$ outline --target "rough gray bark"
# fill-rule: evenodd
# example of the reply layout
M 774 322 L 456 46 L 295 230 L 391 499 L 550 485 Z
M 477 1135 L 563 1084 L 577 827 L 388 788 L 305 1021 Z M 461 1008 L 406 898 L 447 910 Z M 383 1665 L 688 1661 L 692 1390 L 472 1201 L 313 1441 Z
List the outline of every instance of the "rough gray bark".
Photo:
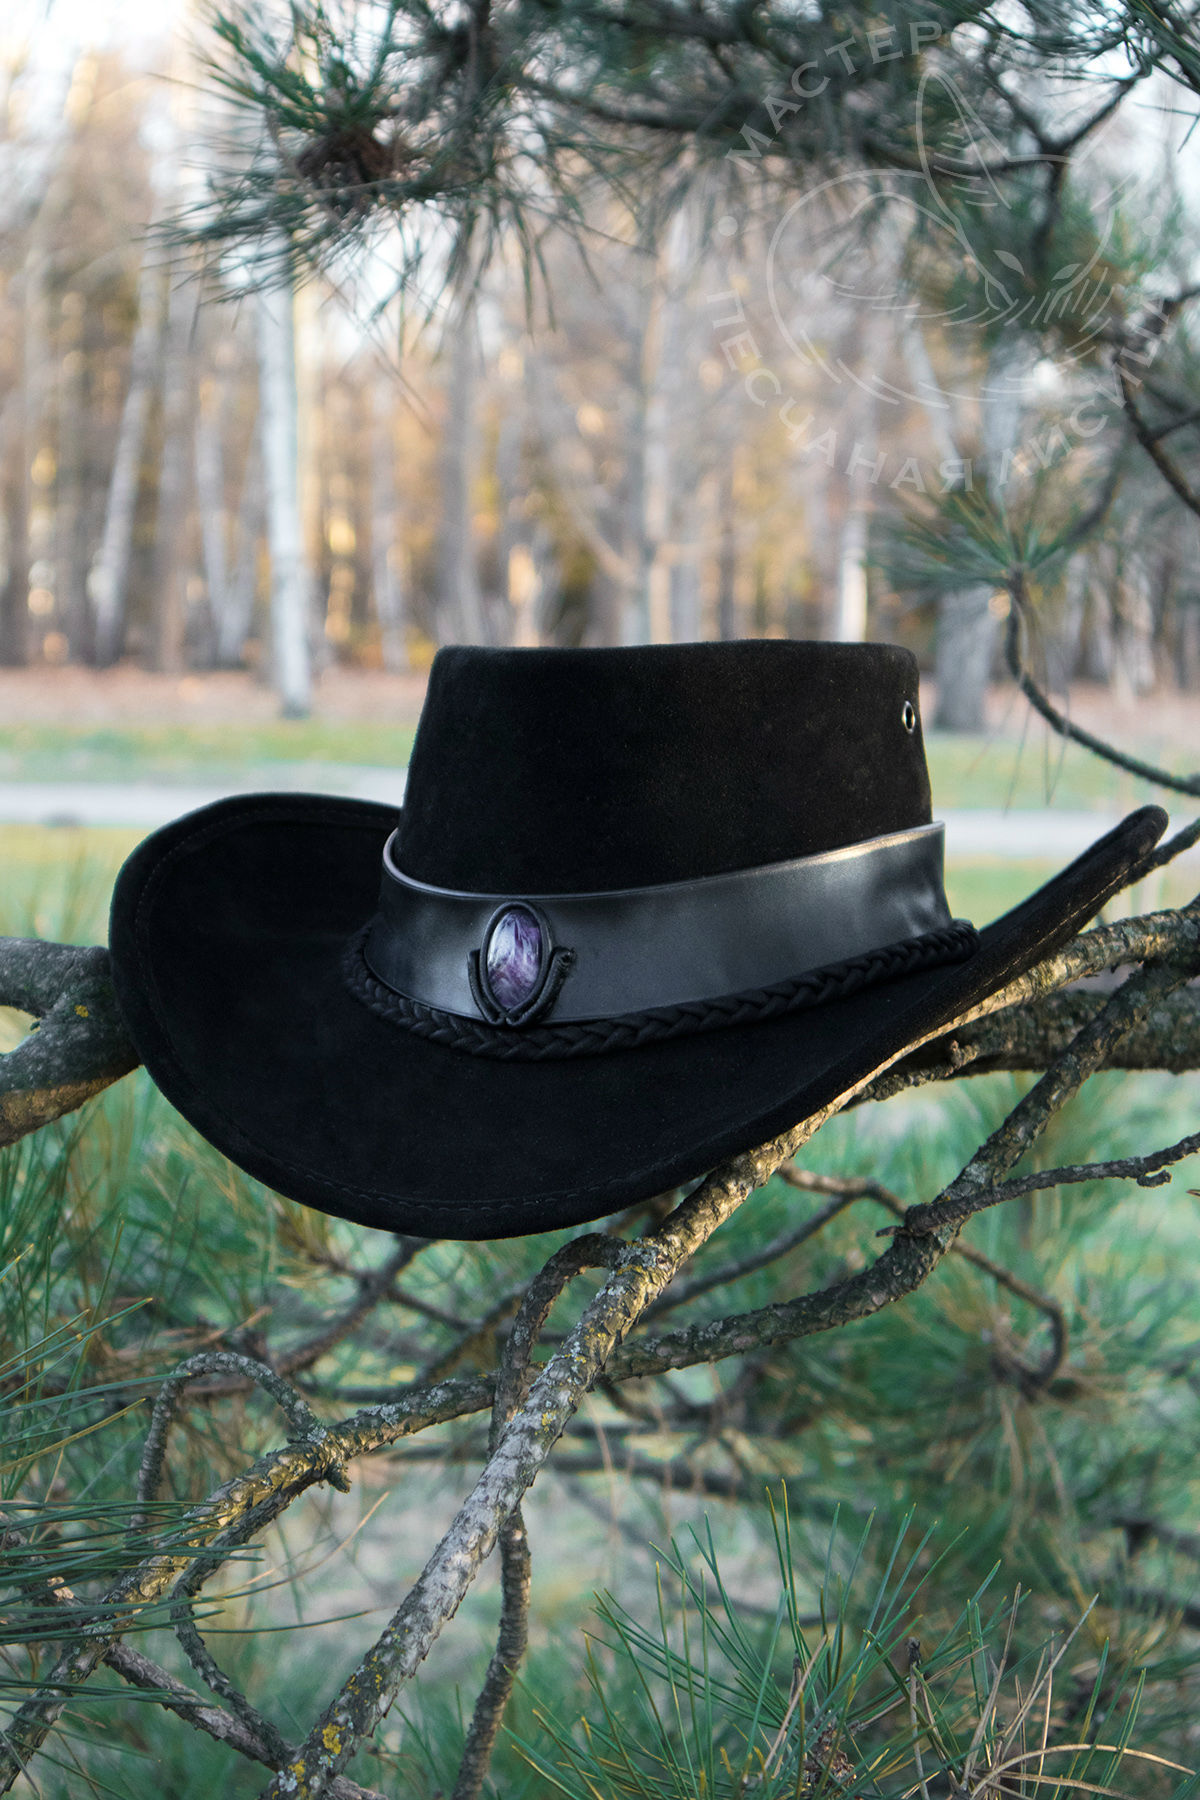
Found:
M 125 1032 L 108 971 L 108 952 L 101 948 L 78 948 L 29 940 L 0 939 L 0 1003 L 32 1016 L 37 1023 L 16 1049 L 0 1057 L 0 1146 L 4 1146 L 72 1110 L 138 1065 L 139 1060 Z

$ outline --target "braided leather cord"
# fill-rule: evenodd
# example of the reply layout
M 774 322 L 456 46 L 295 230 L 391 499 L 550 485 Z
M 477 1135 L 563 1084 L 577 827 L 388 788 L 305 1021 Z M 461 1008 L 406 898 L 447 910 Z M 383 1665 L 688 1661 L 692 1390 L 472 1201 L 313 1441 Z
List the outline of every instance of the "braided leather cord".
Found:
M 375 1014 L 430 1041 L 475 1055 L 494 1059 L 535 1061 L 602 1054 L 719 1028 L 761 1022 L 851 996 L 867 987 L 928 968 L 963 961 L 977 950 L 979 939 L 973 925 L 957 920 L 950 926 L 764 987 L 722 997 L 672 1005 L 606 1019 L 520 1028 L 490 1025 L 432 1007 L 391 990 L 368 969 L 361 952 L 370 926 L 350 940 L 343 972 L 351 992 Z

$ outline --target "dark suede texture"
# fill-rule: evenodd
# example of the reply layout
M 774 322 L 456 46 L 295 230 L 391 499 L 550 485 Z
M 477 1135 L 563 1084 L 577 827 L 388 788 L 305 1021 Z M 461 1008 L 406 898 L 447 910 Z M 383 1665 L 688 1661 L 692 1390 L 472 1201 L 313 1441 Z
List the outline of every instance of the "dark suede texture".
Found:
M 912 654 L 898 647 L 753 640 L 618 650 L 498 650 L 453 647 L 437 653 L 412 757 L 395 860 L 408 876 L 432 885 L 470 891 L 583 892 L 684 880 L 822 852 L 930 822 L 930 795 L 919 722 L 918 669 Z M 905 705 L 913 708 L 915 730 L 904 728 Z
M 287 794 L 226 800 L 155 833 L 127 861 L 114 892 L 111 933 L 114 980 L 133 1041 L 161 1089 L 203 1135 L 249 1172 L 291 1198 L 379 1229 L 469 1239 L 525 1234 L 588 1221 L 702 1174 L 723 1157 L 767 1139 L 833 1098 L 1066 941 L 1118 887 L 1166 826 L 1161 809 L 1144 807 L 1028 901 L 985 931 L 969 962 L 906 977 L 804 1013 L 603 1055 L 531 1063 L 495 1061 L 432 1043 L 376 1016 L 346 988 L 342 968 L 347 942 L 374 912 L 383 844 L 397 817 L 386 807 Z M 542 774 L 539 792 L 561 827 L 573 885 L 603 887 L 716 871 L 711 852 L 680 842 L 668 856 L 648 828 L 653 815 L 669 835 L 683 814 L 704 837 L 700 806 L 676 748 L 673 799 L 649 773 L 636 833 L 624 828 L 618 795 L 599 805 L 609 857 L 598 859 L 583 820 L 569 818 L 567 770 Z M 484 783 L 492 816 L 475 815 L 458 777 L 446 778 L 441 850 L 430 806 L 413 827 L 406 806 L 401 836 L 421 855 L 421 878 L 452 886 L 529 888 L 545 852 L 508 805 L 511 842 L 497 826 L 503 783 L 493 770 Z M 835 829 L 832 804 L 814 788 L 805 792 L 806 821 L 737 821 L 733 793 L 753 791 L 753 759 L 728 746 L 737 773 L 721 787 L 721 858 L 740 840 L 747 862 L 794 855 Z M 905 809 L 929 816 L 918 735 L 920 778 L 893 770 L 876 742 L 874 781 L 854 763 L 851 840 L 898 827 Z M 453 652 L 437 662 L 452 675 L 482 655 L 507 665 L 524 656 L 565 669 L 577 656 L 657 661 L 658 652 Z M 730 712 L 710 717 L 711 684 L 691 734 L 709 737 L 698 780 L 716 779 L 722 735 L 738 738 Z M 871 652 L 873 694 L 902 704 L 906 656 Z M 579 707 L 577 809 L 588 809 L 586 731 L 603 720 Z M 742 652 L 763 649 L 794 667 L 790 645 L 689 646 L 728 655 L 734 676 L 745 668 Z M 515 777 L 538 769 L 493 737 L 492 757 Z M 796 762 L 776 790 L 775 807 L 803 792 Z M 488 867 L 473 864 L 468 838 L 477 827 L 488 842 Z M 472 765 L 484 782 L 482 747 Z M 520 682 L 505 679 L 511 704 Z

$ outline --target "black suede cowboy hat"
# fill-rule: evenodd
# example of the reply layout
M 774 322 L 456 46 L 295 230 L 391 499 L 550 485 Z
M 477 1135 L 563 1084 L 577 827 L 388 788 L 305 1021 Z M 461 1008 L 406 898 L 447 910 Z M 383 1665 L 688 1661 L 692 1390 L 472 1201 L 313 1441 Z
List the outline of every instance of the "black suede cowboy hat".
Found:
M 135 1045 L 159 1087 L 204 1136 L 250 1173 L 295 1200 L 376 1228 L 463 1240 L 524 1234 L 594 1219 L 684 1182 L 792 1125 L 967 1010 L 1066 941 L 1123 883 L 1167 823 L 1155 806 L 1134 813 L 1046 886 L 981 932 L 949 916 L 941 884 L 941 827 L 932 824 L 913 656 L 891 646 L 750 641 L 608 650 L 445 649 L 435 658 L 400 817 L 387 806 L 301 795 L 235 797 L 184 817 L 146 840 L 122 868 L 113 897 L 111 943 L 117 994 Z

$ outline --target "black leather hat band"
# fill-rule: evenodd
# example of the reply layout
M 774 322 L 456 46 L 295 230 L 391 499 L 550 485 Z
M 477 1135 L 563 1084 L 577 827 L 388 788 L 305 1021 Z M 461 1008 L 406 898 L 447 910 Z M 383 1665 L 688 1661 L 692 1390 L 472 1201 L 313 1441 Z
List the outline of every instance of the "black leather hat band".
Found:
M 417 1010 L 492 1028 L 513 1039 L 544 1031 L 707 1007 L 789 989 L 803 977 L 920 945 L 922 959 L 953 961 L 969 953 L 975 934 L 951 920 L 942 885 L 943 827 L 928 825 L 824 854 L 680 883 L 591 894 L 507 895 L 454 892 L 413 881 L 394 865 L 391 839 L 385 852 L 379 912 L 360 942 L 364 973 Z

